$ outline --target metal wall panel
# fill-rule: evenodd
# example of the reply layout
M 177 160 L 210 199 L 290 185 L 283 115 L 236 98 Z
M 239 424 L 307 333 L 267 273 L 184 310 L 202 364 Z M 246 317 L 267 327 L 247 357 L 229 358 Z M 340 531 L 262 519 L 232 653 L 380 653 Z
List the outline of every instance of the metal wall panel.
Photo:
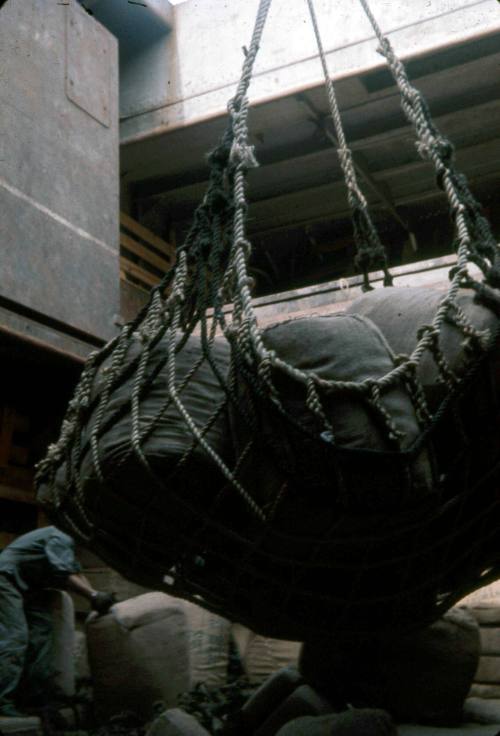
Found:
M 57 324 L 59 331 L 107 340 L 115 331 L 114 319 L 119 310 L 119 274 L 118 61 L 116 40 L 73 0 L 62 3 L 57 0 L 10 0 L 0 11 L 0 249 L 1 260 L 0 300 L 15 312 L 22 312 L 36 322 Z M 0 326 L 8 321 L 8 311 L 2 310 Z

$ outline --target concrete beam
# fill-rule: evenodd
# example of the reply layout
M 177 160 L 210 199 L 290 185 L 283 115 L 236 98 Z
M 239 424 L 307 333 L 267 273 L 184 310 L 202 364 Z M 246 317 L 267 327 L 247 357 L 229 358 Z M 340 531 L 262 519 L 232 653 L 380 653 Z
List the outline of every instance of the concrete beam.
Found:
M 209 13 L 205 4 L 191 0 L 174 7 L 174 31 L 169 37 L 166 59 L 169 71 L 164 101 L 156 108 L 123 120 L 121 128 L 122 143 L 129 143 L 223 114 L 228 100 L 234 93 L 242 64 L 242 46 L 248 44 L 257 8 L 257 0 L 232 0 L 231 4 L 211 3 Z M 383 0 L 372 0 L 372 10 L 393 43 L 396 51 L 406 58 L 500 29 L 500 19 L 495 0 L 435 0 L 431 3 L 388 3 Z M 252 104 L 309 88 L 322 83 L 322 73 L 305 3 L 291 3 L 287 0 L 274 0 L 270 13 L 250 92 Z M 324 40 L 330 72 L 337 80 L 381 66 L 372 30 L 359 4 L 351 0 L 341 6 L 324 0 L 317 7 L 319 22 Z

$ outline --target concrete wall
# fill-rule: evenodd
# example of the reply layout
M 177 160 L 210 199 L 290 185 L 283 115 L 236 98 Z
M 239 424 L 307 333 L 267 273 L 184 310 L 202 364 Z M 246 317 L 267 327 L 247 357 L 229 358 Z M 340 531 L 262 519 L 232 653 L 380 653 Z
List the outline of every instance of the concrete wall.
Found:
M 165 41 L 166 72 L 163 89 L 157 88 L 156 106 L 152 105 L 150 111 L 123 119 L 121 127 L 122 141 L 129 141 L 222 114 L 238 80 L 243 58 L 241 46 L 249 44 L 259 0 L 189 0 L 174 7 L 172 32 Z M 388 33 L 397 52 L 403 56 L 419 54 L 438 47 L 500 29 L 500 16 L 497 0 L 406 0 L 398 2 L 371 0 L 371 7 L 384 31 Z M 250 90 L 250 101 L 256 102 L 322 83 L 322 74 L 305 0 L 273 0 Z M 381 64 L 372 30 L 357 0 L 316 0 L 316 9 L 331 73 L 337 77 L 349 75 Z
M 20 333 L 26 332 L 53 346 L 63 347 L 65 332 L 84 340 L 71 348 L 78 353 L 85 352 L 85 337 L 94 342 L 108 338 L 115 332 L 114 317 L 119 311 L 119 284 L 117 46 L 115 39 L 73 0 L 63 3 L 53 0 L 9 0 L 0 12 L 0 241 L 2 279 L 0 283 L 0 323 Z
M 172 24 L 172 8 L 168 0 L 148 0 L 147 4 L 142 2 L 131 3 L 124 0 L 80 0 L 93 14 L 95 18 L 113 33 L 119 42 L 120 76 L 120 114 L 122 118 L 149 110 L 165 102 L 168 95 L 168 86 L 166 78 L 169 70 L 168 52 L 169 46 L 168 37 Z

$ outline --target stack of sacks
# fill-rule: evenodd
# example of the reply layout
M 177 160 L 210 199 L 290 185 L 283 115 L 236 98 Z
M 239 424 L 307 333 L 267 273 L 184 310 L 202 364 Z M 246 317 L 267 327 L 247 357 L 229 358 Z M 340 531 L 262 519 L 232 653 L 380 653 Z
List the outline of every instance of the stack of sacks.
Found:
M 479 663 L 465 707 L 465 714 L 471 720 L 484 723 L 500 723 L 500 583 L 496 582 L 471 594 L 461 601 L 461 605 L 465 605 L 473 615 L 479 624 L 480 636 L 480 654 Z
M 480 657 L 478 669 L 474 678 L 474 683 L 471 689 L 471 696 L 500 699 L 500 598 L 476 604 L 474 608 L 470 608 L 480 627 Z
M 480 656 L 479 663 L 469 695 L 473 697 L 490 698 L 500 698 L 500 582 L 495 582 L 476 591 L 462 600 L 459 605 L 467 607 L 479 624 L 480 630 Z
M 271 675 L 284 667 L 297 665 L 301 646 L 300 642 L 284 641 L 258 635 L 241 624 L 233 624 L 228 620 L 193 603 L 166 596 L 174 603 L 182 606 L 185 613 L 188 630 L 189 642 L 190 670 L 191 688 L 200 682 L 210 688 L 222 687 L 227 684 L 231 637 L 236 645 L 244 672 L 252 684 L 260 685 Z

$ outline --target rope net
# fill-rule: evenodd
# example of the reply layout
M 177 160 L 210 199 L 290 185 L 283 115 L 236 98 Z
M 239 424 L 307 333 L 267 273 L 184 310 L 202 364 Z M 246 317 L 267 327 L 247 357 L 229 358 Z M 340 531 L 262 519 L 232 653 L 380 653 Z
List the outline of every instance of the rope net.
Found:
M 303 639 L 322 632 L 408 629 L 431 622 L 465 594 L 497 577 L 500 571 L 496 531 L 500 514 L 495 489 L 499 476 L 498 382 L 499 250 L 464 177 L 454 169 L 452 146 L 433 125 L 426 105 L 362 1 L 401 93 L 404 112 L 415 128 L 419 153 L 434 164 L 439 183 L 448 197 L 456 231 L 457 260 L 446 294 L 420 294 L 421 311 L 407 304 L 400 339 L 390 331 L 399 307 L 397 289 L 368 292 L 349 315 L 283 323 L 265 331 L 259 327 L 252 303 L 248 263 L 251 247 L 246 232 L 246 173 L 257 164 L 248 139 L 248 87 L 271 0 L 262 0 L 236 94 L 229 104 L 229 127 L 210 157 L 210 181 L 174 267 L 151 292 L 147 305 L 111 342 L 88 358 L 57 440 L 37 469 L 38 494 L 56 522 L 128 578 L 188 599 L 262 633 L 282 638 Z M 385 254 L 357 182 L 322 47 L 312 1 L 307 0 L 313 19 L 352 210 L 359 265 L 369 289 L 368 270 L 378 263 L 391 284 Z M 473 263 L 485 277 L 479 282 L 469 270 Z

